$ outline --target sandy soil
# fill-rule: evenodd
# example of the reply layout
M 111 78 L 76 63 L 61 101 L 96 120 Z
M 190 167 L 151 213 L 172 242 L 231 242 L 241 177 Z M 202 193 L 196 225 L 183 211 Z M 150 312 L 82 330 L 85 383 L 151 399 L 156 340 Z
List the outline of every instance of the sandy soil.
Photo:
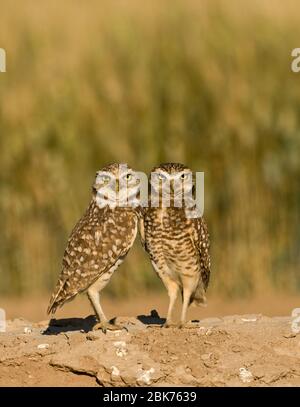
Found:
M 161 327 L 163 320 L 154 310 L 152 314 L 136 317 L 120 317 L 115 320 L 124 330 L 104 333 L 92 330 L 95 322 L 94 317 L 52 320 L 34 323 L 19 318 L 7 322 L 7 331 L 0 334 L 0 386 L 166 386 L 283 386 L 300 385 L 300 335 L 292 334 L 290 317 L 267 317 L 260 314 L 236 315 L 219 318 L 207 318 L 200 321 L 190 321 L 184 329 L 171 328 L 167 329 Z

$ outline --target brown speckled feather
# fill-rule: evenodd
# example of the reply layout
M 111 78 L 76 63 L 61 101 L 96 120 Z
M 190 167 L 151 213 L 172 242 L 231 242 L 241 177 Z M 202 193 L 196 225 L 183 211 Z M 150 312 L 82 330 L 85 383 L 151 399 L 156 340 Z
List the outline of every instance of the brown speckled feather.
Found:
M 205 293 L 209 283 L 210 272 L 209 237 L 207 226 L 203 217 L 190 217 L 192 212 L 196 214 L 195 207 L 185 206 L 184 199 L 182 206 L 174 205 L 175 200 L 171 193 L 169 205 L 165 206 L 161 200 L 156 206 L 145 208 L 143 212 L 143 216 L 139 226 L 142 244 L 149 256 L 155 271 L 161 279 L 167 289 L 170 300 L 166 325 L 170 323 L 172 311 L 179 290 L 183 296 L 183 305 L 181 323 L 184 323 L 187 308 L 188 304 L 203 305 L 207 302 Z M 156 193 L 161 194 L 164 187 L 170 182 L 174 183 L 181 179 L 190 179 L 190 192 L 194 185 L 194 179 L 191 170 L 183 164 L 177 163 L 167 163 L 154 167 L 152 171 L 161 181 L 158 185 L 151 184 L 151 187 L 156 188 Z
M 48 309 L 48 313 L 55 312 L 56 308 L 61 306 L 77 294 L 88 289 L 91 284 L 115 265 L 123 260 L 133 243 L 136 234 L 137 226 L 137 216 L 133 209 L 129 208 L 119 208 L 111 209 L 107 207 L 100 209 L 93 199 L 85 214 L 76 225 L 71 234 L 64 254 L 61 274 L 51 299 Z
M 209 283 L 210 275 L 210 255 L 209 257 L 210 240 L 207 225 L 203 217 L 192 219 L 192 226 L 193 224 L 192 233 L 192 238 L 193 242 L 199 253 L 202 280 L 204 285 L 205 291 L 207 288 Z

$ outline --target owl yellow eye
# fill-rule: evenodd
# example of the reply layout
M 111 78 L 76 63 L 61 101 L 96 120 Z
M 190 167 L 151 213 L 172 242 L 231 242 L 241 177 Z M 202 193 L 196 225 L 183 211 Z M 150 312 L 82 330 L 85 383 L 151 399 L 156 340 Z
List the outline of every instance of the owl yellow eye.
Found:
M 181 176 L 182 181 L 183 180 L 187 178 L 187 174 L 183 173 Z
M 126 180 L 130 181 L 132 178 L 132 174 L 128 174 L 130 173 L 126 174 L 125 179 L 126 177 Z

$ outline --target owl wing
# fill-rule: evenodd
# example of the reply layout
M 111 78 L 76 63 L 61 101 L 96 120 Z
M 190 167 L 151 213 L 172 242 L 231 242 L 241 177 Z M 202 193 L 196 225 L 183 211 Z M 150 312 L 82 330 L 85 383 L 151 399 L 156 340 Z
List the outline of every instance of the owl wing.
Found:
M 134 238 L 131 236 L 130 231 L 123 227 L 119 232 L 115 239 L 111 230 L 117 230 L 112 218 L 106 219 L 105 214 L 101 214 L 98 218 L 96 223 L 86 222 L 85 217 L 80 220 L 73 230 L 69 239 L 63 258 L 61 274 L 51 299 L 48 309 L 48 313 L 54 313 L 58 307 L 62 306 L 66 302 L 72 299 L 75 295 L 88 289 L 101 275 L 120 263 L 126 255 L 133 243 Z
M 208 286 L 210 277 L 210 257 L 209 253 L 210 241 L 207 225 L 203 217 L 191 219 L 192 225 L 192 240 L 199 254 L 202 281 L 205 289 L 206 290 Z

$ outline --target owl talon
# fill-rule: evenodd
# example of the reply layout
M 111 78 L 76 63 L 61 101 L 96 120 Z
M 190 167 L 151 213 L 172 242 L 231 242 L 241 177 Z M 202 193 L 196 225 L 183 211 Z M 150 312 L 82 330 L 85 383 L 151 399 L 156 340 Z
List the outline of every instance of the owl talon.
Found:
M 165 322 L 162 327 L 165 328 L 176 328 L 181 329 L 185 327 L 185 323 L 180 322 L 178 323 L 169 322 Z
M 115 324 L 109 323 L 111 322 L 101 322 L 96 324 L 93 328 L 93 331 L 99 330 L 103 330 L 101 331 L 106 334 L 107 330 L 114 331 L 122 330 L 124 328 L 120 326 Z
M 172 321 L 168 322 L 167 321 L 161 326 L 164 328 L 175 328 L 179 325 L 178 324 L 171 322 Z

